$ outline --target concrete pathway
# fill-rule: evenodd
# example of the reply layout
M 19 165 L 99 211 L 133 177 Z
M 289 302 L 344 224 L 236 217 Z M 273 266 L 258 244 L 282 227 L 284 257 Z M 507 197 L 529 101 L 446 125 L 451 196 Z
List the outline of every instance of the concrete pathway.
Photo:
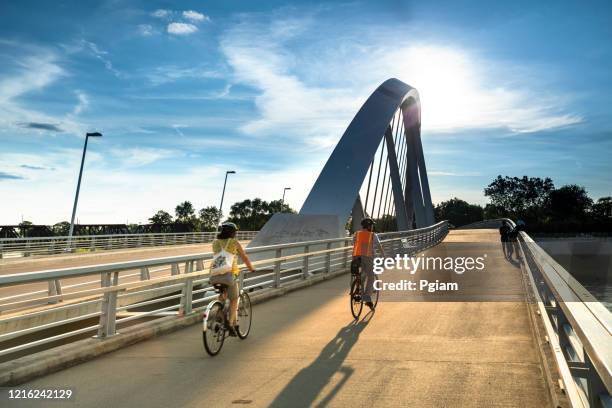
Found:
M 310 406 L 355 407 L 544 407 L 550 404 L 523 294 L 520 269 L 503 259 L 495 230 L 452 231 L 444 245 L 432 248 L 427 255 L 456 256 L 475 256 L 487 251 L 486 271 L 462 281 L 470 289 L 468 302 L 459 295 L 452 301 L 434 301 L 426 295 L 419 299 L 385 301 L 385 292 L 376 311 L 355 322 L 349 312 L 348 275 L 254 306 L 253 331 L 247 340 L 228 339 L 220 355 L 212 359 L 205 354 L 198 325 L 117 351 L 103 357 L 24 384 L 20 388 L 68 387 L 74 390 L 75 407 L 227 407 L 241 405 L 256 407 L 303 407 Z M 23 400 L 18 406 L 52 406 Z M 381 276 L 391 279 L 404 271 L 388 271 Z M 480 292 L 488 292 L 490 301 L 479 301 Z M 451 243 L 468 244 L 461 251 Z

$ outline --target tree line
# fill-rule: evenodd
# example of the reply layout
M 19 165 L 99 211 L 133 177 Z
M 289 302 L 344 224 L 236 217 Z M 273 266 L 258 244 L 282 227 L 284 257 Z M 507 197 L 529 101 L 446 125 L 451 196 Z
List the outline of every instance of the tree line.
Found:
M 160 210 L 148 219 L 152 224 L 160 227 L 173 224 L 179 225 L 181 230 L 192 231 L 215 231 L 224 216 L 216 206 L 211 206 L 205 207 L 196 212 L 196 209 L 190 201 L 185 201 L 175 206 L 175 214 L 174 219 L 171 214 L 164 210 Z M 280 212 L 291 213 L 296 213 L 291 207 L 280 200 L 273 200 L 269 202 L 257 198 L 253 199 L 247 199 L 233 204 L 230 208 L 229 216 L 226 221 L 234 222 L 242 230 L 256 231 L 262 228 L 265 223 L 271 218 L 273 214 Z
M 485 219 L 506 218 L 525 221 L 530 231 L 537 232 L 612 232 L 612 197 L 608 196 L 595 200 L 590 197 L 584 187 L 574 184 L 564 185 L 557 188 L 551 178 L 527 177 L 511 177 L 498 175 L 484 190 L 484 194 L 490 201 L 484 207 L 455 198 L 442 202 L 435 207 L 435 215 L 437 220 L 448 219 L 453 225 L 460 226 Z
M 490 201 L 484 206 L 469 203 L 456 197 L 442 202 L 434 207 L 436 220 L 449 220 L 455 227 L 483 220 L 505 217 L 526 222 L 531 232 L 565 232 L 569 233 L 584 232 L 612 232 L 612 197 L 608 196 L 595 200 L 589 196 L 585 188 L 574 183 L 556 188 L 551 178 L 527 177 L 511 177 L 498 175 L 484 190 L 484 194 Z M 223 215 L 216 206 L 205 207 L 197 211 L 190 201 L 184 201 L 175 207 L 173 216 L 165 210 L 158 210 L 149 220 L 155 232 L 170 232 L 215 231 Z M 266 201 L 256 198 L 234 203 L 231 207 L 227 220 L 236 223 L 241 230 L 258 231 L 277 212 L 296 213 L 281 200 Z M 393 231 L 397 229 L 394 215 L 384 215 L 376 220 L 378 231 Z M 65 221 L 50 227 L 53 235 L 67 235 L 70 224 Z M 136 232 L 139 225 L 127 225 L 129 232 Z M 33 223 L 24 220 L 19 227 L 27 227 Z M 347 229 L 351 230 L 351 219 L 347 224 Z

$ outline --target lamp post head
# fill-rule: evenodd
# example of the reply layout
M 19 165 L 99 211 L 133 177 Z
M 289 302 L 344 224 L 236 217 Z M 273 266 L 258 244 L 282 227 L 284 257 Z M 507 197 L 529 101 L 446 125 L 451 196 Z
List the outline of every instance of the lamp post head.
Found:
M 226 171 L 226 174 L 236 174 L 236 171 L 230 170 L 231 171 Z
M 291 190 L 291 187 L 285 187 L 284 190 Z
M 86 136 L 89 137 L 102 137 L 102 134 L 98 132 L 93 132 L 89 133 L 90 132 L 86 133 Z

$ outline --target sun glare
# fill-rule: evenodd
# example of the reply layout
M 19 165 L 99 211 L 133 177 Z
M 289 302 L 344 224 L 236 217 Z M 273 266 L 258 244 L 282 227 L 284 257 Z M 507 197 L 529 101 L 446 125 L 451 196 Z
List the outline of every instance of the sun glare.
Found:
M 422 122 L 424 128 L 443 131 L 465 126 L 469 126 L 472 121 L 477 120 L 475 116 L 486 99 L 478 87 L 475 70 L 469 60 L 468 56 L 460 51 L 446 48 L 434 47 L 412 47 L 401 59 L 404 65 L 405 79 L 419 90 L 422 106 Z

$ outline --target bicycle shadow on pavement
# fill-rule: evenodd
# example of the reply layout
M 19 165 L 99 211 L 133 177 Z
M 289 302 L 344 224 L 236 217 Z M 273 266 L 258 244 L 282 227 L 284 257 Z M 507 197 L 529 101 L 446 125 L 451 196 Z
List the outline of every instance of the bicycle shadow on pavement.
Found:
M 370 311 L 359 321 L 354 320 L 340 329 L 336 335 L 322 350 L 318 357 L 307 367 L 300 370 L 272 402 L 270 407 L 302 406 L 306 407 L 315 406 L 314 402 L 324 388 L 330 381 L 336 372 L 342 373 L 342 378 L 322 399 L 316 406 L 321 407 L 326 406 L 340 390 L 353 373 L 353 369 L 342 365 L 353 346 L 357 343 L 360 333 L 365 329 L 374 313 Z

